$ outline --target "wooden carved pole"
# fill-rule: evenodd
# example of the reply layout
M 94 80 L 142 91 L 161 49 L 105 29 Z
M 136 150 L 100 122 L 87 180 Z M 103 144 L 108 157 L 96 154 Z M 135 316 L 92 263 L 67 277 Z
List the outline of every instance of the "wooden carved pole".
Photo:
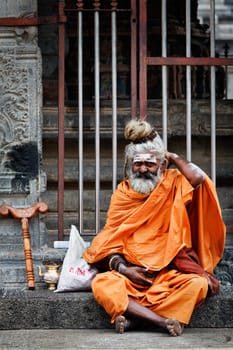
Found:
M 26 271 L 28 287 L 30 289 L 35 289 L 35 282 L 33 264 L 31 248 L 30 234 L 29 229 L 29 219 L 35 216 L 37 212 L 44 213 L 48 211 L 48 207 L 47 203 L 42 202 L 38 202 L 38 203 L 31 207 L 27 208 L 14 208 L 10 206 L 6 205 L 0 206 L 0 215 L 6 217 L 10 214 L 15 218 L 21 220 L 21 224 L 23 240 Z

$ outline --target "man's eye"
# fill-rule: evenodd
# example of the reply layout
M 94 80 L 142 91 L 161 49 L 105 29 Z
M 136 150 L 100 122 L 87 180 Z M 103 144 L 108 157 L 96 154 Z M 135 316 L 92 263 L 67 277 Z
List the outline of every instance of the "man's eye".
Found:
M 152 167 L 156 165 L 154 162 L 146 162 L 148 161 L 144 162 L 141 162 L 137 161 L 139 162 L 134 162 L 134 165 L 137 167 L 141 167 L 143 165 L 149 168 L 150 167 Z
M 155 163 L 151 162 L 146 162 L 146 166 L 148 167 L 152 167 L 155 166 Z
M 141 162 L 135 162 L 134 165 L 138 167 L 141 167 L 143 163 Z

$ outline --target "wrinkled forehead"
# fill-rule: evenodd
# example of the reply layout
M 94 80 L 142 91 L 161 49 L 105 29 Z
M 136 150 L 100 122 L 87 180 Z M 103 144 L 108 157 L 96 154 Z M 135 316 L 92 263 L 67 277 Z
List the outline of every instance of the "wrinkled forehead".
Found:
M 138 162 L 149 162 L 154 163 L 156 164 L 158 159 L 155 153 L 151 153 L 147 152 L 149 153 L 138 153 L 134 154 L 133 161 L 133 163 Z

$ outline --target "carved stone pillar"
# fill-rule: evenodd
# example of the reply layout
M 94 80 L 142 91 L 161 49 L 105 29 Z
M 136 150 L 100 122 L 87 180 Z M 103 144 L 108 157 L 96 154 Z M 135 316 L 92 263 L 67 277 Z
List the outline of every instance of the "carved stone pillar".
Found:
M 37 41 L 37 26 L 0 26 L 0 205 L 5 204 L 19 208 L 30 207 L 39 201 L 41 192 L 45 190 L 45 177 L 41 169 L 42 149 L 42 88 L 41 81 L 42 71 L 41 56 Z M 21 224 L 16 219 L 0 217 L 0 280 L 4 286 L 16 286 L 26 282 L 24 261 L 23 242 L 21 232 Z M 0 18 L 15 17 L 30 17 L 35 16 L 37 9 L 37 0 L 1 0 L 0 5 Z M 40 249 L 45 242 L 45 229 L 38 215 L 30 221 L 30 231 L 33 254 L 33 259 L 40 259 Z

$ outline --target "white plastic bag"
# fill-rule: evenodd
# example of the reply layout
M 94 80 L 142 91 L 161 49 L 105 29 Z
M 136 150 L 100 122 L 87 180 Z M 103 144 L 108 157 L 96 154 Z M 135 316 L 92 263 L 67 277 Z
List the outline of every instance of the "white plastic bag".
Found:
M 97 273 L 97 269 L 91 266 L 82 258 L 82 254 L 86 248 L 86 244 L 80 235 L 76 227 L 72 224 L 71 229 L 69 242 L 69 246 L 64 259 L 60 275 L 58 282 L 57 288 L 54 292 L 77 291 L 91 291 L 91 282 Z

